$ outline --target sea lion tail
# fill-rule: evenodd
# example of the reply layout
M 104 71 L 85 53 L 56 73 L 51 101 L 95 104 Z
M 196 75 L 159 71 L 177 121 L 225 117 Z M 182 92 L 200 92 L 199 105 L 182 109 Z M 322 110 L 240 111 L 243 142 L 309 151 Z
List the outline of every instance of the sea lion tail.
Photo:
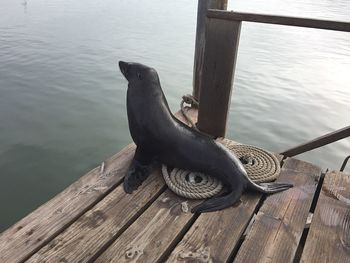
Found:
M 211 199 L 205 201 L 199 205 L 192 208 L 191 212 L 194 213 L 198 213 L 211 212 L 224 209 L 231 206 L 238 201 L 243 191 L 243 187 L 240 189 L 236 189 L 232 191 L 228 194 L 223 196 L 211 198 Z

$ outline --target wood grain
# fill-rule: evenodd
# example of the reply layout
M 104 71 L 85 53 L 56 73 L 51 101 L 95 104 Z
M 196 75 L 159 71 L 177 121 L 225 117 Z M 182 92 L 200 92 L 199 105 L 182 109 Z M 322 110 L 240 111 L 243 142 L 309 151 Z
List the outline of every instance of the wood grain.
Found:
M 321 173 L 321 169 L 311 164 L 294 159 L 287 158 L 284 162 L 281 173 L 278 181 L 294 183 L 294 187 L 288 190 L 268 196 L 258 212 L 254 223 L 244 242 L 239 250 L 234 262 L 293 262 L 294 257 L 307 220 L 308 215 Z
M 193 96 L 199 100 L 200 88 L 200 82 L 202 74 L 202 70 L 204 54 L 205 42 L 206 20 L 206 16 L 208 9 L 216 9 L 227 10 L 227 0 L 198 0 L 197 17 L 196 35 L 195 50 L 194 62 L 193 77 Z
M 177 238 L 182 235 L 182 232 L 187 230 L 187 225 L 191 223 L 196 216 L 190 212 L 192 206 L 200 201 L 187 200 L 173 194 L 170 190 L 166 190 L 121 236 L 95 261 L 98 262 L 156 262 L 162 259 L 163 255 L 172 244 L 177 241 Z
M 187 233 L 168 258 L 168 262 L 226 262 L 235 248 L 239 243 L 240 239 L 248 226 L 261 199 L 263 195 L 256 193 L 246 193 L 241 198 L 241 202 L 235 206 L 221 211 L 210 213 L 201 214 L 194 224 Z M 281 161 L 282 157 L 280 154 L 275 156 Z M 217 141 L 221 142 L 224 138 L 218 138 Z
M 112 239 L 118 237 L 125 229 L 129 225 L 134 221 L 136 216 L 143 212 L 147 205 L 153 201 L 164 189 L 164 182 L 160 174 L 159 169 L 146 180 L 138 190 L 129 195 L 124 192 L 122 185 L 119 186 L 94 207 L 83 215 L 68 228 L 30 258 L 27 262 L 86 262 L 92 258 L 96 253 Z
M 350 262 L 350 175 L 348 174 L 337 172 L 330 172 L 326 174 L 320 195 L 317 203 L 316 208 L 303 252 L 301 262 L 309 263 L 314 262 L 320 263 L 325 262 Z
M 250 193 L 251 194 L 244 194 L 241 198 L 241 203 L 236 206 L 228 208 L 224 210 L 210 213 L 201 214 L 187 233 L 168 258 L 167 262 L 226 262 L 235 246 L 238 242 L 253 215 L 262 195 Z
M 200 84 L 200 100 L 198 118 L 198 128 L 202 131 L 215 137 L 225 137 L 226 125 L 231 98 L 231 94 L 233 78 L 240 34 L 241 22 L 224 20 L 210 18 L 207 19 L 204 56 L 203 66 Z
M 100 173 L 101 167 L 98 167 L 89 172 L 52 199 L 9 228 L 0 235 L 0 262 L 18 262 L 26 259 L 38 250 L 90 208 L 105 196 L 120 183 L 126 171 L 134 153 L 135 146 L 131 144 L 105 162 L 104 167 L 104 173 Z
M 135 148 L 135 144 L 130 144 L 99 166 L 89 172 L 52 199 L 47 202 L 6 230 L 0 234 L 0 262 L 19 262 L 28 258 L 45 245 L 104 197 L 119 184 L 122 180 L 133 156 Z M 196 120 L 198 111 L 195 109 L 188 109 L 190 118 Z M 183 121 L 182 113 L 177 113 L 176 116 Z M 103 173 L 100 172 L 103 167 Z

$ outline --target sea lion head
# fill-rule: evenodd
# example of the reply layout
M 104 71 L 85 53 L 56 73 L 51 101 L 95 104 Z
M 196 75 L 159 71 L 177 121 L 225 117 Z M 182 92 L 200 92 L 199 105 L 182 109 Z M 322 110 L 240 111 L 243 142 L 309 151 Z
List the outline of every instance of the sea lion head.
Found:
M 158 75 L 156 71 L 154 69 L 142 64 L 129 62 L 119 61 L 119 66 L 120 70 L 124 76 L 129 82 L 130 83 L 134 84 L 141 83 L 139 82 L 144 83 L 150 81 L 158 81 Z

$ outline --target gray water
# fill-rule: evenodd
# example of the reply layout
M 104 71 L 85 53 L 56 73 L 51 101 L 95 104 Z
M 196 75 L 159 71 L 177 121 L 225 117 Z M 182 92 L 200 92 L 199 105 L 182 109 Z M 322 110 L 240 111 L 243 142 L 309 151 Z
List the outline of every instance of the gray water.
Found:
M 128 130 L 125 105 L 126 83 L 117 69 L 117 60 L 137 61 L 155 67 L 159 73 L 164 90 L 173 111 L 178 110 L 181 95 L 191 92 L 197 1 L 185 0 L 106 0 L 102 1 L 82 0 L 0 0 L 0 231 L 4 229 L 58 193 L 85 173 L 131 142 Z M 278 152 L 323 134 L 349 125 L 350 107 L 350 34 L 337 32 L 245 23 L 242 30 L 227 137 Z M 350 2 L 346 0 L 273 0 L 268 2 L 260 0 L 237 0 L 231 2 L 229 8 L 240 11 L 332 19 L 350 21 Z M 299 157 L 333 169 L 338 169 L 344 157 L 350 153 L 350 143 L 347 139 Z

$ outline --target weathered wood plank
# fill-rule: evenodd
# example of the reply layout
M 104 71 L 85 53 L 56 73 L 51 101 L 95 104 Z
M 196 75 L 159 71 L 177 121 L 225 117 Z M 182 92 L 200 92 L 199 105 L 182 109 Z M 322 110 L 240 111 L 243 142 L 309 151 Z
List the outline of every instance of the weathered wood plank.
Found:
M 157 262 L 162 259 L 163 255 L 171 245 L 172 243 L 176 242 L 178 237 L 182 235 L 182 232 L 187 230 L 188 226 L 197 217 L 189 211 L 193 205 L 200 201 L 188 200 L 175 195 L 170 190 L 166 190 L 122 235 L 95 261 L 98 262 Z
M 243 21 L 261 23 L 273 24 L 289 26 L 293 26 L 313 28 L 331 30 L 339 31 L 350 32 L 350 22 L 335 21 L 319 19 L 314 19 L 299 17 L 293 17 L 272 15 L 260 14 L 248 13 L 227 11 L 217 10 L 208 10 L 207 15 L 212 18 L 222 19 L 234 21 Z
M 249 222 L 262 196 L 259 194 L 248 193 L 250 194 L 244 194 L 241 198 L 241 202 L 236 206 L 220 211 L 202 214 L 199 217 L 187 233 L 168 258 L 167 262 L 226 262 L 235 246 L 238 242 Z
M 249 223 L 263 195 L 256 193 L 246 193 L 241 198 L 241 202 L 235 206 L 224 210 L 211 213 L 201 214 L 194 224 L 187 233 L 168 258 L 168 262 L 212 262 L 224 262 L 228 260 L 235 247 L 238 243 Z M 276 155 L 279 160 L 282 160 L 282 156 Z M 218 138 L 217 141 L 221 142 L 224 138 Z
M 285 160 L 278 182 L 279 181 L 294 183 L 294 187 L 286 191 L 268 196 L 258 212 L 253 225 L 245 240 L 240 248 L 234 262 L 293 262 L 294 257 L 304 228 L 321 173 L 321 169 L 311 164 L 290 158 Z
M 337 172 L 330 172 L 326 174 L 320 195 L 317 203 L 316 208 L 303 252 L 301 262 L 309 263 L 314 262 L 320 263 L 323 262 L 350 262 L 350 174 L 348 174 Z
M 125 194 L 121 184 L 106 197 L 90 210 L 83 215 L 69 227 L 29 259 L 28 262 L 86 262 L 92 258 L 101 248 L 117 237 L 134 221 L 136 217 L 146 209 L 150 203 L 154 201 L 164 189 L 164 183 L 158 169 L 144 182 L 140 188 L 131 195 Z
M 209 18 L 206 25 L 206 36 L 202 74 L 200 84 L 200 100 L 198 118 L 198 128 L 202 131 L 215 137 L 225 137 L 226 125 L 230 103 L 234 69 L 237 55 L 241 23 L 236 21 L 231 21 Z
M 135 148 L 135 144 L 130 144 L 118 153 L 103 163 L 103 173 L 101 173 L 102 165 L 92 170 L 68 187 L 62 192 L 19 221 L 11 227 L 0 234 L 0 262 L 18 262 L 26 259 L 50 241 L 105 196 L 120 183 L 125 174 L 134 153 Z M 196 121 L 198 111 L 195 109 L 189 109 L 189 117 Z M 181 113 L 175 115 L 182 121 Z
M 101 173 L 101 167 L 95 168 L 52 199 L 15 224 L 0 235 L 0 262 L 16 262 L 23 261 L 34 253 L 99 201 L 120 183 L 133 156 L 134 152 L 135 146 L 131 144 L 105 162 L 104 165 L 104 173 Z
M 206 16 L 208 9 L 216 9 L 227 10 L 227 0 L 198 0 L 197 19 L 196 35 L 195 48 L 194 64 L 193 75 L 193 96 L 199 101 L 200 87 L 200 82 L 202 74 L 202 70 L 204 54 L 205 40 L 205 34 Z

